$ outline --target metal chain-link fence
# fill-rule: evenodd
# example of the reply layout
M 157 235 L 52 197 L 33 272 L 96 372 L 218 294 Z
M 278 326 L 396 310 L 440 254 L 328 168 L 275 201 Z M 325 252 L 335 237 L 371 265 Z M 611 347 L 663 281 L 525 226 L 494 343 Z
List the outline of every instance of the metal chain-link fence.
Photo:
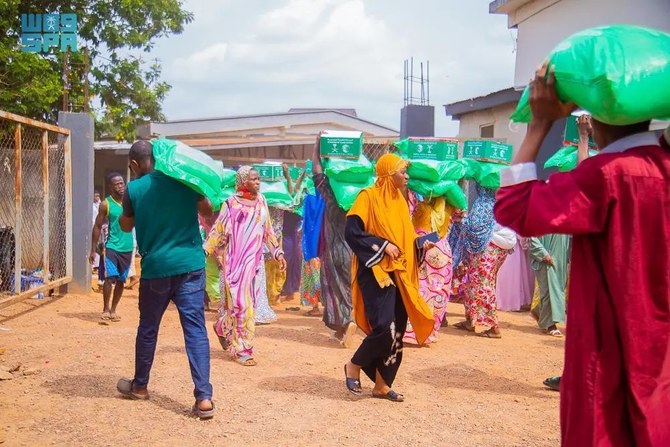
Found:
M 71 213 L 69 209 L 71 201 L 70 154 L 70 141 L 69 130 L 0 111 L 0 214 L 0 307 L 29 296 L 42 297 L 44 293 L 67 283 L 71 278 Z
M 387 153 L 394 152 L 396 149 L 392 141 L 385 140 L 365 139 L 363 146 L 363 153 L 369 160 L 373 162 L 377 160 L 383 155 Z

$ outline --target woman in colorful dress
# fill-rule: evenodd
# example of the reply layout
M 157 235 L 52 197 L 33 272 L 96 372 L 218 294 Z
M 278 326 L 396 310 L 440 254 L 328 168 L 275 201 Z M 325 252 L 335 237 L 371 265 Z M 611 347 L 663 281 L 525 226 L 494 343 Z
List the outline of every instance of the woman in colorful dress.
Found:
M 494 338 L 502 338 L 497 316 L 496 291 L 496 284 L 498 271 L 516 242 L 516 235 L 510 230 L 496 225 L 493 214 L 493 209 L 495 202 L 495 190 L 477 186 L 478 197 L 473 204 L 471 212 L 467 218 L 461 231 L 459 242 L 462 246 L 462 261 L 466 269 L 467 281 L 464 287 L 463 301 L 466 320 L 456 324 L 456 328 L 472 331 L 483 337 Z
M 362 190 L 348 213 L 345 237 L 355 255 L 352 260 L 352 300 L 356 323 L 367 335 L 354 355 L 344 368 L 346 388 L 354 395 L 362 395 L 360 380 L 361 369 L 374 383 L 372 397 L 401 402 L 405 399 L 391 388 L 402 360 L 403 338 L 408 319 L 412 322 L 418 344 L 422 345 L 432 333 L 434 324 L 433 313 L 419 293 L 418 265 L 424 251 L 434 247 L 434 243 L 426 242 L 419 250 L 417 235 L 411 220 L 407 201 L 403 194 L 408 178 L 406 171 L 408 162 L 395 154 L 384 154 L 378 161 L 376 167 L 377 179 L 374 186 Z
M 517 311 L 529 309 L 533 296 L 535 280 L 528 258 L 529 242 L 527 238 L 519 238 L 513 252 L 507 258 L 499 270 L 496 289 L 497 303 L 497 309 L 504 311 Z
M 279 302 L 279 298 L 286 276 L 286 272 L 279 271 L 279 265 L 270 252 L 264 252 L 264 265 L 266 273 L 266 293 L 271 304 L 274 305 Z M 269 210 L 273 228 L 278 242 L 278 246 L 283 249 L 283 230 L 284 210 L 270 206 Z
M 265 244 L 278 262 L 281 272 L 286 268 L 286 262 L 273 230 L 266 201 L 260 191 L 260 182 L 258 172 L 249 166 L 243 166 L 238 170 L 236 187 L 237 192 L 224 203 L 205 245 L 206 254 L 211 254 L 218 250 L 223 251 L 225 255 L 216 257 L 222 270 L 221 281 L 222 304 L 219 310 L 219 317 L 214 326 L 215 331 L 223 348 L 232 354 L 234 360 L 245 366 L 256 366 L 253 351 L 253 342 L 255 331 L 255 306 L 260 293 L 261 282 L 259 273 L 261 269 L 263 244 Z
M 425 344 L 437 342 L 439 329 L 446 314 L 446 308 L 451 291 L 452 273 L 452 253 L 447 238 L 451 226 L 452 216 L 459 216 L 454 207 L 446 203 L 445 197 L 439 197 L 428 200 L 419 201 L 415 193 L 410 191 L 408 197 L 414 226 L 418 235 L 422 236 L 436 231 L 440 239 L 436 245 L 425 254 L 425 261 L 419 266 L 420 294 L 433 311 L 434 321 L 434 329 Z M 417 344 L 416 338 L 410 322 L 408 324 L 403 341 L 412 344 Z

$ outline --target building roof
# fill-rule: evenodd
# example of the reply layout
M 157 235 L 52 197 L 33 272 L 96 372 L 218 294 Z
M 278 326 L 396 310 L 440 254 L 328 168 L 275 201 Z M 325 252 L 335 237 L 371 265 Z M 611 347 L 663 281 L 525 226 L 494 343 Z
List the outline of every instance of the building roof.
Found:
M 536 0 L 495 0 L 490 2 L 489 7 L 489 12 L 492 14 L 508 14 L 518 9 L 528 3 L 535 1 Z
M 506 104 L 518 102 L 523 92 L 510 87 L 506 89 L 500 90 L 486 95 L 444 105 L 446 115 L 451 117 L 455 120 L 459 120 L 461 115 L 478 111 L 489 109 Z
M 291 108 L 287 113 L 303 113 L 308 112 L 327 111 L 331 110 L 353 116 L 353 117 L 357 117 L 357 111 L 353 108 Z

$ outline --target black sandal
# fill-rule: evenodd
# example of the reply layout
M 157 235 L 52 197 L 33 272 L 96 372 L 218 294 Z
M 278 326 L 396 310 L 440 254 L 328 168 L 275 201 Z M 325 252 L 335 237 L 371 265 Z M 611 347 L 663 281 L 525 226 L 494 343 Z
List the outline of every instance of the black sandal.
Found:
M 344 365 L 345 383 L 347 388 L 350 393 L 356 396 L 360 396 L 362 393 L 361 383 L 359 379 L 348 378 L 347 373 L 346 365 Z
M 403 402 L 405 399 L 403 395 L 399 394 L 392 390 L 390 390 L 385 394 L 378 394 L 372 393 L 372 397 L 375 398 L 379 399 L 383 399 L 395 402 Z
M 560 386 L 561 376 L 554 376 L 556 377 L 551 377 L 544 380 L 543 383 L 546 387 L 554 391 L 560 391 Z

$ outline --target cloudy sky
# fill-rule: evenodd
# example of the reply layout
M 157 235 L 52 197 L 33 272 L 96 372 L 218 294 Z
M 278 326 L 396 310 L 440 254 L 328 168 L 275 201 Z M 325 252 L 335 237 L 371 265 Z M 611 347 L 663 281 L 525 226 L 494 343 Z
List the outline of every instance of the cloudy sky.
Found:
M 430 61 L 430 99 L 436 110 L 436 130 L 438 135 L 447 136 L 457 134 L 457 125 L 444 115 L 443 104 L 484 94 L 511 86 L 513 82 L 515 34 L 506 28 L 506 16 L 488 14 L 488 0 L 223 0 L 184 0 L 184 7 L 195 14 L 195 20 L 187 26 L 183 34 L 160 40 L 152 52 L 163 64 L 163 77 L 173 88 L 163 106 L 168 119 L 196 118 L 244 114 L 282 112 L 294 107 L 355 108 L 361 117 L 399 130 L 399 112 L 403 104 L 403 60 L 414 56 L 416 71 L 419 61 Z

